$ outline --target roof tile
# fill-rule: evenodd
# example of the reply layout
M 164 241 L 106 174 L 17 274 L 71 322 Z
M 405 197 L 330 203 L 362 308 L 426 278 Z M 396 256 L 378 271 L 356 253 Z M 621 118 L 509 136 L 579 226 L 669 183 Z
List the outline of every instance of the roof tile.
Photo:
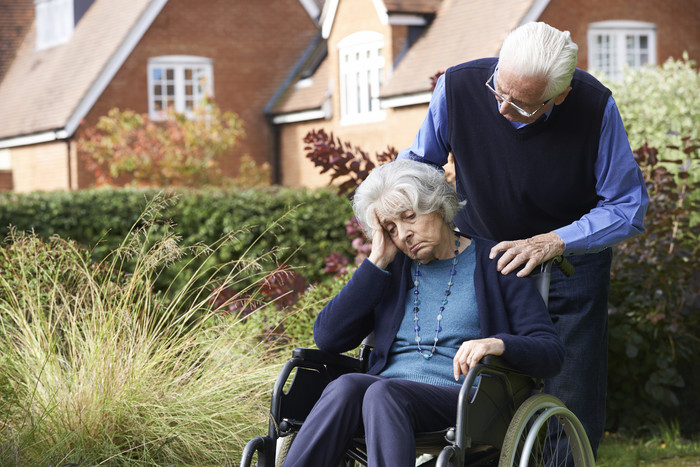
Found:
M 71 39 L 66 43 L 49 49 L 35 51 L 35 23 L 30 29 L 19 49 L 16 58 L 0 86 L 0 138 L 24 135 L 64 128 L 79 103 L 151 1 L 147 0 L 96 0 L 77 24 Z

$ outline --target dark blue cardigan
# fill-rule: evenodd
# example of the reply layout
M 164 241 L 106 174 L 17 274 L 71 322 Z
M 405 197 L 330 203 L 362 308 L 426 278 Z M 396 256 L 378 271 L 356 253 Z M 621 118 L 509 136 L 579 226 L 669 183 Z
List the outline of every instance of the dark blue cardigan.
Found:
M 502 357 L 512 366 L 534 377 L 551 377 L 559 373 L 564 359 L 564 347 L 554 328 L 544 303 L 531 278 L 518 278 L 514 273 L 504 276 L 496 270 L 496 261 L 488 258 L 489 252 L 494 243 L 484 239 L 474 238 L 476 259 L 474 282 L 482 336 L 501 338 L 505 344 L 505 351 Z M 369 374 L 378 374 L 386 364 L 389 350 L 399 328 L 405 311 L 406 292 L 413 286 L 410 273 L 411 259 L 400 252 L 387 269 L 388 274 L 367 260 L 362 263 L 345 286 L 327 305 L 319 314 L 314 324 L 314 339 L 320 349 L 333 352 L 346 352 L 356 348 L 371 331 L 375 330 L 375 346 L 370 357 Z

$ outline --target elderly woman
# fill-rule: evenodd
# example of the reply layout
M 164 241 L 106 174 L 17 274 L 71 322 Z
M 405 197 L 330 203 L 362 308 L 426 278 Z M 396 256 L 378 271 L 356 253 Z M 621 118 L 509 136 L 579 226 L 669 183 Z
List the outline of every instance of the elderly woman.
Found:
M 329 384 L 307 418 L 287 456 L 284 466 L 330 466 L 338 464 L 355 434 L 364 430 L 370 466 L 414 466 L 416 457 L 414 433 L 439 430 L 455 425 L 458 396 L 464 375 L 487 354 L 500 355 L 511 365 L 533 376 L 549 377 L 559 373 L 565 350 L 554 329 L 543 301 L 531 279 L 497 273 L 495 260 L 488 259 L 492 243 L 478 238 L 467 238 L 454 231 L 453 219 L 460 207 L 457 196 L 440 170 L 426 164 L 409 160 L 398 160 L 375 168 L 354 194 L 354 213 L 372 241 L 371 252 L 344 287 L 319 314 L 314 325 L 314 339 L 319 348 L 333 352 L 344 352 L 356 348 L 371 331 L 375 331 L 375 346 L 371 354 L 368 374 L 345 374 Z

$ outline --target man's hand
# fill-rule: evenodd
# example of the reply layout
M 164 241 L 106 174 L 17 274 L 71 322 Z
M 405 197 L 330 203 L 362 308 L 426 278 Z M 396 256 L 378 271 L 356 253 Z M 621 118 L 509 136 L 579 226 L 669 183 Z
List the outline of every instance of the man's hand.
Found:
M 482 358 L 487 355 L 502 355 L 505 350 L 504 342 L 498 338 L 486 338 L 482 339 L 477 339 L 463 342 L 456 354 L 453 360 L 453 376 L 457 381 L 462 373 L 466 376 L 470 368 L 479 363 Z
M 524 265 L 523 269 L 517 273 L 517 277 L 524 277 L 530 274 L 536 266 L 564 253 L 565 243 L 555 232 L 544 233 L 524 240 L 506 241 L 500 242 L 491 249 L 490 254 L 490 259 L 494 259 L 499 252 L 504 252 L 497 264 L 497 270 L 505 275 L 515 270 L 522 265 Z

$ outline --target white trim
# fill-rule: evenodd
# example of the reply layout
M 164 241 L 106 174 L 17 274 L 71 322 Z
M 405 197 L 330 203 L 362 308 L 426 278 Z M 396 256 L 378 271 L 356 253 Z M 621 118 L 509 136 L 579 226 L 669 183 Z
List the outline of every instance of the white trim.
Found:
M 11 151 L 8 149 L 0 149 L 0 171 L 5 171 L 12 170 L 12 162 Z
M 43 132 L 0 140 L 0 149 L 10 148 L 38 144 L 60 140 L 68 138 L 68 132 L 63 129 L 60 130 Z
M 644 22 L 632 20 L 608 20 L 590 23 L 589 22 L 588 28 L 601 29 L 624 29 L 628 30 L 639 29 L 652 29 L 656 30 L 657 26 L 656 23 L 650 22 Z
M 281 114 L 276 116 L 272 119 L 273 124 L 286 124 L 312 120 L 325 119 L 327 116 L 327 112 L 322 109 L 317 109 L 295 112 L 285 114 Z
M 323 39 L 328 39 L 330 34 L 337 11 L 339 0 L 327 0 L 322 13 L 321 22 L 321 30 Z
M 125 61 L 166 4 L 168 0 L 152 0 L 149 5 L 120 45 L 117 50 L 101 71 L 97 78 L 78 104 L 65 126 L 65 130 L 69 135 L 73 134 L 85 116 L 89 111 Z
M 429 103 L 432 96 L 432 92 L 423 92 L 425 93 L 420 93 L 404 95 L 394 97 L 382 98 L 380 101 L 380 105 L 382 109 L 425 104 Z
M 307 13 L 313 21 L 318 21 L 321 11 L 313 0 L 299 0 L 302 6 L 303 6 Z
M 520 25 L 522 25 L 531 22 L 537 21 L 540 17 L 544 10 L 550 2 L 550 0 L 534 0 L 534 1 L 526 13 L 521 20 Z
M 411 26 L 423 26 L 427 25 L 427 21 L 425 17 L 420 15 L 406 14 L 393 14 L 389 16 L 388 24 L 392 25 Z
M 380 21 L 382 25 L 387 25 L 389 22 L 388 12 L 383 0 L 373 0 L 373 3 L 377 12 Z

